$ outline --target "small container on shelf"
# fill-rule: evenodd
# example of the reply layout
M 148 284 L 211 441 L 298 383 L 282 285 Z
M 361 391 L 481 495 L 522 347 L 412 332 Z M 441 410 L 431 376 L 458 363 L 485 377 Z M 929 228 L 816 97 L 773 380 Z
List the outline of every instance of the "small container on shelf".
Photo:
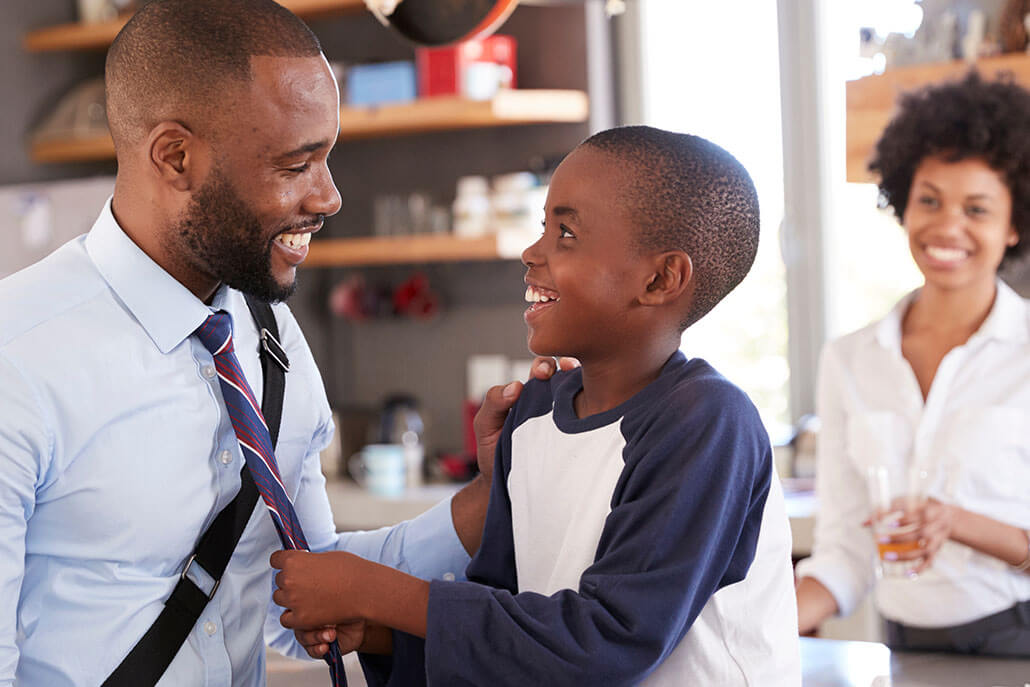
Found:
M 465 176 L 458 179 L 456 197 L 453 204 L 453 232 L 456 236 L 468 238 L 482 236 L 490 232 L 491 210 L 488 180 L 482 176 Z

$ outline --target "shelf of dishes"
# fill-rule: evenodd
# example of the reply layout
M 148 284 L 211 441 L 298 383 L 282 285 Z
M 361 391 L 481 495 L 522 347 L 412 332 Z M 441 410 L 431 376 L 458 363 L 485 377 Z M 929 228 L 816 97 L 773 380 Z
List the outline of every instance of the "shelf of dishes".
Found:
M 308 256 L 303 263 L 303 267 L 349 267 L 475 261 L 506 260 L 519 259 L 523 250 L 538 238 L 539 232 L 526 229 L 516 230 L 502 230 L 477 237 L 464 237 L 447 234 L 344 238 L 332 239 L 315 239 L 310 243 Z
M 93 22 L 74 22 L 41 28 L 27 33 L 23 39 L 23 47 L 30 52 L 39 52 L 73 50 L 97 50 L 106 48 L 128 20 L 131 15 L 125 14 L 107 21 Z M 280 0 L 280 3 L 299 16 L 308 19 L 315 17 L 335 14 L 354 13 L 365 11 L 365 0 Z
M 948 62 L 921 64 L 887 69 L 881 74 L 848 81 L 846 85 L 846 154 L 847 182 L 870 183 L 874 180 L 867 167 L 875 145 L 889 121 L 900 94 L 943 80 L 960 78 L 974 66 L 985 78 L 994 78 L 1001 73 L 1010 73 L 1017 83 L 1030 88 L 1030 55 L 1022 53 L 1010 53 L 992 57 L 982 58 L 973 63 L 960 60 Z
M 340 141 L 452 130 L 549 123 L 578 123 L 587 120 L 589 109 L 588 97 L 583 91 L 569 90 L 525 89 L 521 90 L 502 90 L 489 99 L 475 100 L 454 96 L 436 96 L 403 103 L 369 107 L 341 107 Z M 80 138 L 37 139 L 31 143 L 31 156 L 35 162 L 70 162 L 114 159 L 114 146 L 108 133 Z

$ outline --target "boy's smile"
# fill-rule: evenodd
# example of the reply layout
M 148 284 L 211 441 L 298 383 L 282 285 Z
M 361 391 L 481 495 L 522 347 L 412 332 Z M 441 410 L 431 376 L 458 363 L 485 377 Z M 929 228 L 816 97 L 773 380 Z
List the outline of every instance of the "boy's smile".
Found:
M 579 148 L 569 155 L 554 173 L 546 202 L 544 230 L 539 240 L 524 251 L 522 258 L 527 267 L 525 299 L 531 304 L 525 312 L 530 350 L 539 355 L 574 355 L 585 363 L 592 358 L 613 356 L 640 335 L 635 327 L 637 295 L 646 285 L 651 268 L 632 242 L 637 230 L 626 207 L 620 203 L 621 172 L 611 155 L 589 148 Z

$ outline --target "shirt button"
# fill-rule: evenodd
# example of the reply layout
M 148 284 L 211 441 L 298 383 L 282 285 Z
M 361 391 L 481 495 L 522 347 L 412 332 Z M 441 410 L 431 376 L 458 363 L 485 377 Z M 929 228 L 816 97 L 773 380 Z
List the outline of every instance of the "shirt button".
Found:
M 202 369 L 202 373 L 205 378 L 209 380 L 213 379 L 217 374 L 214 366 L 210 365 L 205 365 Z
M 447 572 L 442 576 L 442 580 L 450 582 L 455 580 L 455 576 L 452 572 Z
M 231 452 L 228 450 L 223 450 L 219 457 L 221 464 L 227 465 L 231 463 L 233 459 Z
M 208 621 L 204 623 L 203 630 L 210 636 L 215 634 L 217 627 L 214 622 Z

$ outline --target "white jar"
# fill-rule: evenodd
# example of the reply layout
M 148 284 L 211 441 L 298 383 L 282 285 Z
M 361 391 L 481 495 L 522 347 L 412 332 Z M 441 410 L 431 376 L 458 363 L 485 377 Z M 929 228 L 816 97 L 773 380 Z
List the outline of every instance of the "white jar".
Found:
M 459 178 L 457 185 L 457 193 L 453 205 L 453 231 L 456 236 L 467 237 L 475 237 L 482 236 L 490 232 L 491 211 L 490 213 L 489 185 L 487 179 L 482 176 L 467 176 Z

